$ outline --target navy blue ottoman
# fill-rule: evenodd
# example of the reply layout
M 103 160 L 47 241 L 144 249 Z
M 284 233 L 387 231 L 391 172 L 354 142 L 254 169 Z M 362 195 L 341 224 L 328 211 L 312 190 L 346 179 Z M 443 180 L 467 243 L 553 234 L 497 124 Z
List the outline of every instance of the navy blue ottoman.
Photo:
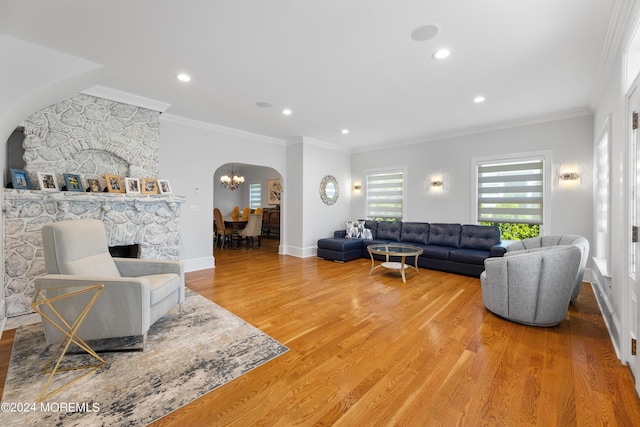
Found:
M 358 239 L 340 238 L 326 238 L 318 240 L 317 257 L 334 261 L 343 262 L 355 259 L 360 258 L 362 254 L 362 240 Z

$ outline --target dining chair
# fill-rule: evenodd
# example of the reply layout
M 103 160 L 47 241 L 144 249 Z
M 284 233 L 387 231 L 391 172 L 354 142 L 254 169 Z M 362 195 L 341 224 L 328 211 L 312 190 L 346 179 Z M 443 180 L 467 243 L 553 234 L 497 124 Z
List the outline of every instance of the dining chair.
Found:
M 235 206 L 233 209 L 231 214 L 232 218 L 239 218 L 240 214 L 240 210 L 239 206 Z
M 263 212 L 263 208 L 261 207 L 259 207 L 255 209 L 254 214 L 262 214 Z
M 244 220 L 248 220 L 251 213 L 251 208 L 249 207 L 245 207 L 243 210 L 242 215 L 242 219 Z
M 250 214 L 248 220 L 246 227 L 238 232 L 239 236 L 247 239 L 247 247 L 253 247 L 253 242 L 255 237 L 259 238 L 258 239 L 258 246 L 261 247 L 262 221 L 262 214 Z
M 224 242 L 231 238 L 233 231 L 232 229 L 227 229 L 225 226 L 224 220 L 221 212 L 219 208 L 214 208 L 214 214 L 215 228 L 217 235 L 217 239 L 221 239 L 221 249 L 224 248 Z

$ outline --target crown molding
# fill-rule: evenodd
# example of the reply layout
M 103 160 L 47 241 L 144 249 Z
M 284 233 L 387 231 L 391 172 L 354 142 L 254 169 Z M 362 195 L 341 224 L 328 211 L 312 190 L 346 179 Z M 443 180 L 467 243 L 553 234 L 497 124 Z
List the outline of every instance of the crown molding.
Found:
M 184 117 L 165 113 L 160 116 L 160 121 L 166 121 L 216 132 L 239 137 L 280 145 L 287 145 L 285 140 L 236 129 Z
M 350 149 L 352 148 L 340 146 L 336 144 L 304 136 L 294 140 L 288 140 L 289 144 L 296 143 L 303 143 L 312 145 L 331 150 L 338 151 L 346 153 L 350 153 L 354 150 Z
M 479 126 L 426 135 L 422 138 L 409 141 L 386 144 L 375 146 L 354 149 L 353 152 L 364 152 L 415 144 L 430 142 L 446 139 L 507 129 L 573 118 L 585 116 L 593 114 L 590 108 L 582 108 L 555 113 L 501 122 Z
M 168 109 L 171 105 L 171 104 L 144 97 L 130 93 L 98 85 L 99 86 L 94 86 L 80 92 L 81 93 L 122 103 L 148 109 L 162 113 Z

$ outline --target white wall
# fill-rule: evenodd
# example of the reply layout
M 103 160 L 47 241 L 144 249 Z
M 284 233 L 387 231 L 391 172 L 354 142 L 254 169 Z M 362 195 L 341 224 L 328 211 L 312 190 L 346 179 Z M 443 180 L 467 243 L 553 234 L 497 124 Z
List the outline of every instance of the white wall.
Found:
M 473 218 L 472 182 L 473 178 L 472 158 L 551 150 L 554 171 L 559 164 L 576 163 L 583 165 L 584 175 L 580 186 L 572 189 L 559 188 L 555 179 L 547 202 L 551 204 L 550 218 L 544 234 L 568 233 L 579 234 L 592 241 L 592 188 L 591 172 L 593 161 L 593 119 L 591 114 L 577 117 L 449 138 L 440 140 L 358 153 L 353 154 L 352 169 L 353 180 L 363 182 L 363 192 L 352 199 L 352 217 L 363 217 L 365 210 L 365 169 L 395 166 L 407 166 L 408 200 L 404 218 L 408 221 L 471 223 Z M 442 193 L 433 193 L 427 190 L 429 178 L 434 173 L 444 173 L 446 191 Z
M 160 119 L 160 146 L 159 159 L 160 171 L 159 176 L 170 181 L 173 193 L 186 196 L 181 218 L 180 258 L 185 262 L 186 271 L 212 267 L 214 263 L 212 246 L 213 228 L 212 214 L 214 205 L 213 177 L 220 166 L 229 163 L 245 163 L 270 167 L 281 174 L 286 185 L 285 145 L 283 141 L 184 119 L 174 116 L 163 114 Z

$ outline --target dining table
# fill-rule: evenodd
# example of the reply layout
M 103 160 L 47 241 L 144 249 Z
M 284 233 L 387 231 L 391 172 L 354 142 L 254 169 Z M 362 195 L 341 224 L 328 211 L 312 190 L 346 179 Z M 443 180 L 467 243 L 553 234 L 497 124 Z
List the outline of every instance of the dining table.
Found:
M 243 219 L 240 217 L 224 216 L 223 219 L 225 228 L 229 227 L 233 230 L 232 239 L 232 247 L 236 249 L 240 249 L 240 238 L 238 232 L 246 227 L 247 223 L 248 223 L 248 219 Z

